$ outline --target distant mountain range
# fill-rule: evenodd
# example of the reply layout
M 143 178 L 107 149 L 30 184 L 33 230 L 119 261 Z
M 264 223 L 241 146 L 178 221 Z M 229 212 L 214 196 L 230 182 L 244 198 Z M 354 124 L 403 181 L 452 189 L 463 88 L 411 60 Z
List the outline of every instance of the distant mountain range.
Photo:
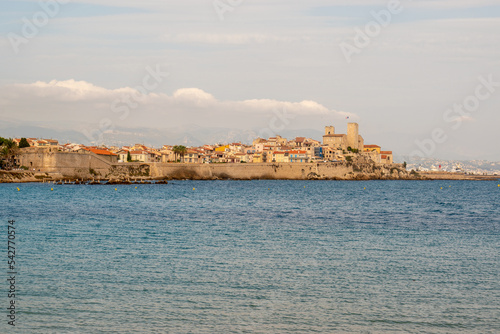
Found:
M 195 125 L 187 127 L 176 127 L 162 129 L 146 128 L 117 128 L 102 134 L 101 139 L 94 141 L 90 139 L 81 131 L 75 129 L 71 130 L 62 130 L 45 126 L 27 125 L 23 125 L 5 122 L 0 123 L 0 137 L 29 137 L 51 139 L 57 139 L 61 143 L 75 142 L 87 145 L 100 144 L 119 146 L 128 145 L 139 143 L 149 146 L 156 147 L 160 147 L 164 145 L 176 145 L 197 146 L 205 144 L 240 142 L 247 144 L 251 144 L 253 140 L 259 136 L 280 135 L 287 138 L 294 138 L 298 136 L 314 138 L 321 141 L 323 131 L 308 129 L 294 129 L 284 130 L 279 133 L 274 133 L 264 132 L 260 129 L 242 130 L 244 129 L 214 128 L 207 128 Z M 95 135 L 95 139 L 99 136 Z

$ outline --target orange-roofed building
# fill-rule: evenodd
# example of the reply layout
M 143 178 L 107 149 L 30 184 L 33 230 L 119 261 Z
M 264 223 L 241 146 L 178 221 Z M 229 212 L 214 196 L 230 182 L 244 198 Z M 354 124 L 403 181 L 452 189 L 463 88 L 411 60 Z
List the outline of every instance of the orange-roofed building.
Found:
M 129 152 L 131 153 L 130 154 L 133 162 L 156 162 L 156 155 L 146 150 L 133 150 Z
M 203 154 L 197 150 L 193 149 L 188 149 L 184 156 L 183 161 L 186 163 L 203 163 Z
M 128 152 L 130 151 L 123 149 L 122 149 L 117 152 L 119 162 L 127 162 Z
M 46 139 L 45 141 L 47 142 L 49 146 L 54 147 L 60 146 L 59 145 L 59 144 L 58 140 L 50 139 Z
M 377 152 L 379 155 L 381 152 L 381 147 L 377 145 L 364 145 L 364 147 L 363 151 L 366 152 Z
M 290 162 L 308 162 L 309 159 L 307 155 L 307 151 L 303 150 L 292 150 L 288 152 L 289 156 Z
M 109 150 L 91 147 L 80 148 L 79 152 L 85 152 L 85 151 L 93 153 L 107 160 L 112 163 L 117 163 L 118 159 L 118 155 L 109 151 Z
M 271 162 L 275 162 L 279 163 L 286 162 L 290 162 L 289 155 L 289 153 L 284 151 L 273 151 L 272 154 L 272 158 Z
M 380 152 L 381 156 L 381 161 L 382 163 L 391 164 L 393 163 L 393 152 L 391 151 L 382 151 Z

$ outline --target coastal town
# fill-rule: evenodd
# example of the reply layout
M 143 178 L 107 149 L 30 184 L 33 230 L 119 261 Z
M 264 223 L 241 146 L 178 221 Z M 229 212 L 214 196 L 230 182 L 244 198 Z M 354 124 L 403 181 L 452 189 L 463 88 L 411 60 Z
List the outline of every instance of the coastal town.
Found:
M 379 145 L 371 144 L 365 145 L 363 137 L 359 133 L 359 127 L 357 123 L 348 123 L 347 134 L 336 134 L 334 126 L 326 126 L 322 141 L 304 137 L 298 137 L 291 139 L 284 138 L 279 135 L 268 138 L 255 138 L 251 144 L 240 143 L 210 144 L 194 147 L 187 147 L 180 145 L 164 145 L 160 148 L 148 147 L 142 144 L 118 147 L 114 146 L 88 146 L 76 143 L 69 143 L 63 144 L 54 139 L 24 138 L 16 138 L 12 140 L 20 147 L 29 147 L 41 149 L 49 148 L 55 151 L 68 152 L 91 152 L 113 163 L 141 162 L 146 163 L 185 163 L 198 164 L 221 163 L 299 163 L 352 161 L 355 157 L 364 156 L 378 164 L 393 164 L 393 152 L 382 149 Z M 24 144 L 20 144 L 23 139 Z
M 414 170 L 418 172 L 439 172 L 460 173 L 464 173 L 474 175 L 500 175 L 500 162 L 481 160 L 448 160 L 432 158 L 420 158 L 415 161 L 408 162 L 407 167 L 408 170 Z

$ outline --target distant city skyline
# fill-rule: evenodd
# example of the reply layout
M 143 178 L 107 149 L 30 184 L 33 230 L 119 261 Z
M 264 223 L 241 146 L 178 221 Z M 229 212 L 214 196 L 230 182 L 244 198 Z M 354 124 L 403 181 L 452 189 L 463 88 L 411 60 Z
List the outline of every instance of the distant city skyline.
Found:
M 326 125 L 334 125 L 339 132 L 345 133 L 348 121 L 358 122 L 366 144 L 376 144 L 392 150 L 397 155 L 421 155 L 434 158 L 499 160 L 500 88 L 500 46 L 497 41 L 500 28 L 500 4 L 494 0 L 376 1 L 360 0 L 256 1 L 195 1 L 169 2 L 108 0 L 105 6 L 93 0 L 53 1 L 5 1 L 1 4 L 0 49 L 2 75 L 0 79 L 0 136 L 71 138 L 85 144 L 101 138 L 107 144 L 124 139 L 151 144 L 182 144 L 183 139 L 207 143 L 219 140 L 244 140 L 252 136 L 280 134 L 285 137 L 306 136 L 319 140 Z

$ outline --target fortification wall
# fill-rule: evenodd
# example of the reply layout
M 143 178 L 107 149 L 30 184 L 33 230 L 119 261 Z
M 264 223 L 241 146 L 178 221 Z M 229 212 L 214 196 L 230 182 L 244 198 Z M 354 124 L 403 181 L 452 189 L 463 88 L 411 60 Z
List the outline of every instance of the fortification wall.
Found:
M 226 178 L 239 179 L 304 179 L 320 177 L 320 172 L 317 164 L 309 163 L 253 163 L 251 164 L 153 164 L 151 176 L 157 177 L 176 178 L 222 179 Z M 324 169 L 321 173 L 330 175 L 332 177 L 340 177 L 341 173 L 349 173 L 349 168 L 332 168 Z
M 359 165 L 343 162 L 337 163 L 263 163 L 241 164 L 161 164 L 157 163 L 151 165 L 151 177 L 180 179 L 278 179 L 355 179 L 368 172 L 374 177 L 380 177 L 381 173 L 377 175 L 375 169 L 384 170 L 383 166 L 377 167 L 373 165 Z
M 355 162 L 317 163 L 266 163 L 212 164 L 164 163 L 117 163 L 113 164 L 91 152 L 79 153 L 60 152 L 49 149 L 26 149 L 18 158 L 20 164 L 41 173 L 56 174 L 62 177 L 80 179 L 108 179 L 127 180 L 140 178 L 171 179 L 322 179 L 393 179 L 406 178 L 410 175 L 401 166 L 376 164 L 371 163 L 361 155 L 357 157 Z
M 27 148 L 22 150 L 18 157 L 18 162 L 20 166 L 26 166 L 30 170 L 34 169 L 35 171 L 46 172 L 59 172 L 66 176 L 76 176 L 87 177 L 99 174 L 107 174 L 112 164 L 108 161 L 91 152 L 73 153 L 75 152 L 63 152 L 57 151 L 51 148 Z

